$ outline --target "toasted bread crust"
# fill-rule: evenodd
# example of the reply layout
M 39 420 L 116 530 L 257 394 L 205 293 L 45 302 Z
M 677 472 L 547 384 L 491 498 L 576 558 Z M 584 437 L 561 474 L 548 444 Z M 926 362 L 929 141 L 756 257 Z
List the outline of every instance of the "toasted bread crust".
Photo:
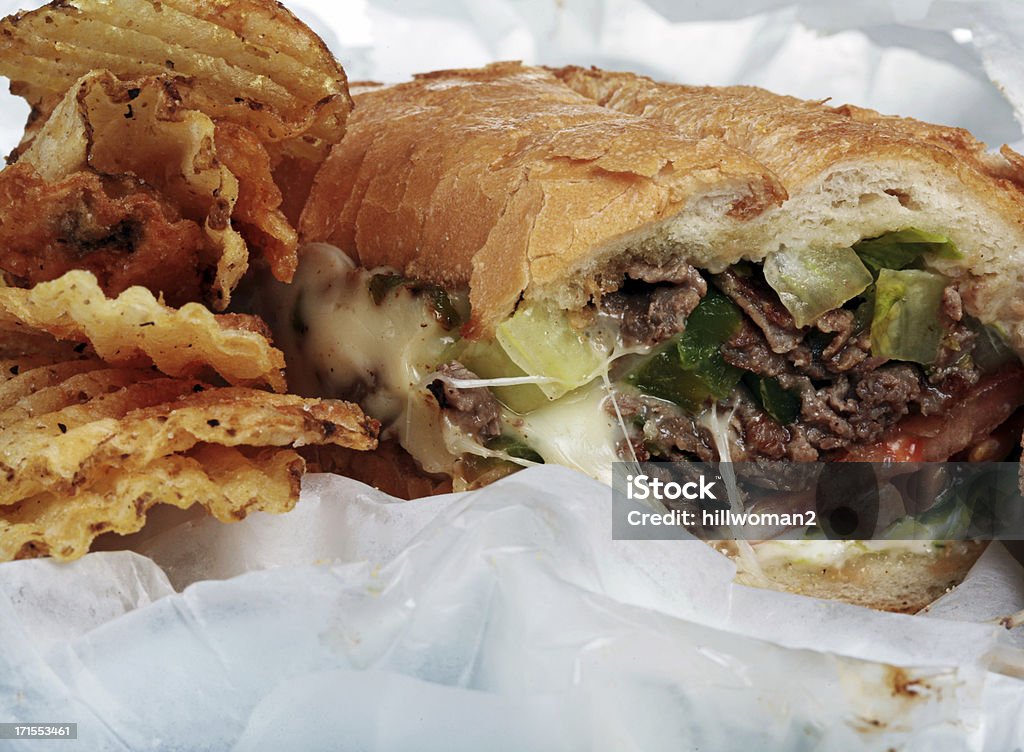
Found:
M 987 546 L 986 542 L 948 541 L 929 553 L 867 552 L 853 555 L 842 565 L 815 566 L 788 561 L 777 561 L 762 564 L 759 572 L 752 572 L 735 553 L 735 546 L 717 546 L 734 557 L 738 564 L 736 581 L 742 584 L 780 590 L 818 598 L 837 600 L 881 610 L 905 613 L 916 613 L 962 581 Z
M 628 245 L 628 239 L 681 212 L 702 198 L 715 201 L 716 211 L 744 222 L 781 203 L 785 195 L 776 180 L 751 158 L 721 141 L 684 138 L 667 125 L 614 112 L 575 92 L 547 71 L 501 62 L 482 69 L 433 72 L 406 83 L 359 93 L 347 135 L 322 167 L 299 225 L 303 241 L 327 240 L 356 255 L 363 266 L 387 265 L 448 286 L 469 286 L 473 313 L 467 336 L 486 335 L 511 312 L 528 286 L 558 286 L 600 248 Z
M 940 126 L 848 105 L 832 107 L 747 86 L 703 87 L 661 83 L 634 74 L 568 67 L 554 71 L 560 80 L 603 106 L 674 126 L 682 135 L 697 139 L 719 139 L 753 157 L 782 183 L 789 198 L 772 224 L 785 241 L 793 238 L 789 228 L 799 228 L 811 242 L 828 244 L 829 238 L 800 223 L 822 226 L 837 246 L 892 229 L 910 226 L 949 234 L 965 253 L 964 261 L 935 267 L 961 280 L 960 289 L 970 313 L 1006 329 L 1016 350 L 1024 355 L 1024 221 L 1024 158 L 1005 145 L 996 155 L 964 129 Z M 825 201 L 862 203 L 863 220 L 850 222 L 843 211 L 813 204 Z
M 332 241 L 367 266 L 385 265 L 452 287 L 469 287 L 473 316 L 465 335 L 485 338 L 524 296 L 575 309 L 621 280 L 624 256 L 658 263 L 677 255 L 714 272 L 742 259 L 759 260 L 782 246 L 848 247 L 859 239 L 910 226 L 948 234 L 966 253 L 961 261 L 934 261 L 935 268 L 957 279 L 968 313 L 1003 328 L 1019 353 L 1024 349 L 1024 158 L 1006 148 L 994 155 L 966 132 L 848 106 L 832 107 L 747 87 L 710 88 L 664 84 L 630 74 L 568 68 L 552 71 L 499 62 L 481 69 L 434 72 L 400 85 L 361 89 L 345 140 L 336 147 L 318 175 L 299 226 L 303 241 Z
M 1018 207 L 1024 206 L 1024 174 L 1017 163 L 988 154 L 986 145 L 963 129 L 931 124 L 910 118 L 881 115 L 875 111 L 850 105 L 832 107 L 823 102 L 803 100 L 750 86 L 714 87 L 661 83 L 642 76 L 569 66 L 551 72 L 575 90 L 610 109 L 670 123 L 687 137 L 720 139 L 750 155 L 780 179 L 789 192 L 799 192 L 829 167 L 860 158 L 872 160 L 885 153 L 914 160 L 931 158 L 960 172 L 971 187 L 993 192 L 992 200 L 1007 199 Z

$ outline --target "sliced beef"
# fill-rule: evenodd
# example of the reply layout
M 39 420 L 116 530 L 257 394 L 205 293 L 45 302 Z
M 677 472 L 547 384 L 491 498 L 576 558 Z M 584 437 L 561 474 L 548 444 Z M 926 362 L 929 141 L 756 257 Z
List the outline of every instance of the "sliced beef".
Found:
M 857 372 L 862 373 L 873 370 L 884 363 L 887 359 L 871 356 L 870 330 L 866 329 L 854 335 L 833 355 L 828 358 L 827 367 L 830 371 L 837 373 Z
M 730 454 L 736 461 L 746 461 L 761 457 L 773 460 L 780 460 L 786 458 L 786 447 L 790 440 L 790 432 L 772 418 L 747 395 L 737 396 L 731 420 L 731 424 L 740 441 Z
M 888 364 L 859 378 L 842 375 L 820 387 L 805 375 L 784 373 L 777 376 L 780 386 L 799 394 L 802 412 L 795 423 L 784 426 L 768 415 L 745 389 L 740 389 L 720 405 L 732 411 L 730 456 L 735 461 L 775 460 L 797 462 L 816 461 L 824 454 L 875 441 L 913 409 L 925 391 L 921 372 L 909 364 Z M 625 393 L 618 396 L 620 409 L 629 422 L 638 427 L 633 443 L 645 457 L 652 455 L 668 459 L 690 458 L 717 459 L 717 450 L 707 431 L 681 409 L 650 396 Z
M 971 356 L 978 335 L 965 325 L 958 323 L 952 326 L 942 341 L 937 360 L 928 370 L 928 382 L 946 393 L 959 393 L 977 384 L 982 374 Z
M 713 277 L 714 283 L 742 309 L 763 339 L 763 344 L 758 342 L 752 327 L 747 325 L 724 347 L 723 354 L 728 362 L 763 376 L 774 376 L 786 369 L 818 380 L 850 371 L 864 372 L 872 370 L 886 361 L 870 357 L 870 334 L 867 328 L 859 329 L 854 311 L 839 308 L 825 313 L 810 328 L 798 329 L 791 316 L 757 270 L 744 274 L 729 270 Z M 771 358 L 769 353 L 784 357 L 790 363 L 787 368 L 779 358 Z
M 703 279 L 697 269 L 692 266 L 680 257 L 673 257 L 663 264 L 656 265 L 642 260 L 632 260 L 622 267 L 621 275 L 628 279 L 652 284 L 661 283 L 684 284 L 695 284 L 698 277 L 703 284 Z
M 806 440 L 819 451 L 830 451 L 877 440 L 883 432 L 907 414 L 923 394 L 920 371 L 909 364 L 890 364 L 872 371 L 855 381 L 844 374 L 826 386 L 818 387 L 805 375 L 785 374 L 779 377 L 780 385 L 799 394 L 801 403 L 800 422 L 806 428 Z
M 863 373 L 873 370 L 885 362 L 883 358 L 871 357 L 870 327 L 859 328 L 854 311 L 843 309 L 835 309 L 822 315 L 814 325 L 816 332 L 820 332 L 828 342 L 821 349 L 818 359 L 828 373 L 838 374 L 850 372 Z
M 640 393 L 620 392 L 615 395 L 618 409 L 627 425 L 633 429 L 629 438 L 639 460 L 649 459 L 652 454 L 667 459 L 691 459 L 695 457 L 703 461 L 711 461 L 717 457 L 707 430 L 697 424 L 693 417 L 674 404 Z M 615 406 L 609 401 L 606 407 L 610 414 L 615 414 Z
M 878 442 L 907 416 L 925 417 L 946 412 L 951 403 L 974 390 L 983 374 L 970 357 L 977 334 L 963 320 L 962 300 L 953 285 L 944 291 L 940 316 L 945 332 L 937 362 L 925 368 L 911 363 L 891 362 L 871 354 L 870 328 L 858 311 L 841 308 L 824 313 L 811 327 L 798 328 L 758 266 L 740 265 L 710 278 L 745 314 L 740 329 L 720 348 L 726 363 L 771 380 L 800 398 L 800 414 L 793 423 L 780 426 L 742 385 L 723 405 L 733 409 L 730 435 L 734 436 L 733 458 L 748 460 L 813 461 L 831 453 L 852 451 Z M 667 268 L 639 264 L 625 271 L 629 279 L 646 283 L 626 286 L 602 299 L 603 312 L 618 317 L 628 343 L 656 344 L 684 329 L 686 319 L 707 290 L 697 270 L 680 262 Z M 683 411 L 654 398 L 626 396 L 630 419 L 639 427 L 631 438 L 637 453 L 671 459 L 684 456 L 705 459 L 716 454 L 708 433 Z
M 858 412 L 861 417 L 854 421 L 855 425 L 865 422 L 880 420 L 888 416 L 903 417 L 908 411 L 908 406 L 918 401 L 922 389 L 919 369 L 909 364 L 888 364 L 871 372 L 857 382 L 853 389 L 859 405 Z
M 864 374 L 885 363 L 885 359 L 870 357 L 870 332 L 853 330 L 853 316 L 851 312 L 840 309 L 825 315 L 815 326 L 804 341 L 785 354 L 773 352 L 762 331 L 745 317 L 740 329 L 722 348 L 723 357 L 728 363 L 761 376 L 774 377 L 784 372 L 801 374 L 816 380 L 826 380 L 843 373 Z M 850 314 L 849 318 L 834 316 L 830 314 Z
M 772 351 L 781 354 L 787 353 L 797 347 L 803 339 L 805 332 L 796 327 L 791 315 L 782 304 L 777 295 L 762 278 L 759 272 L 742 275 L 732 268 L 712 278 L 717 287 L 737 304 L 762 331 Z
M 854 312 L 844 309 L 835 309 L 824 314 L 814 323 L 815 328 L 820 332 L 834 335 L 828 345 L 823 348 L 821 354 L 824 359 L 831 359 L 841 352 L 849 342 L 856 330 L 856 324 Z
M 720 348 L 726 363 L 762 376 L 774 377 L 787 370 L 789 364 L 785 356 L 772 351 L 763 334 L 749 319 L 744 318 L 740 329 Z
M 731 455 L 735 462 L 750 462 L 760 460 L 802 462 L 810 462 L 819 459 L 819 451 L 807 441 L 805 427 L 799 424 L 782 426 L 764 411 L 746 391 L 739 391 L 725 402 L 732 411 L 731 426 L 738 442 L 731 448 Z
M 619 290 L 602 296 L 598 304 L 598 311 L 619 319 L 622 338 L 626 345 L 656 345 L 684 331 L 687 319 L 707 292 L 707 283 L 695 268 L 680 262 L 661 269 L 639 262 L 626 270 L 627 281 Z
M 427 386 L 450 421 L 468 434 L 481 441 L 499 436 L 501 432 L 501 409 L 500 404 L 487 387 L 461 388 L 452 385 L 441 379 L 436 379 Z M 478 379 L 474 373 L 457 362 L 453 361 L 440 367 L 436 373 L 453 379 L 463 380 Z

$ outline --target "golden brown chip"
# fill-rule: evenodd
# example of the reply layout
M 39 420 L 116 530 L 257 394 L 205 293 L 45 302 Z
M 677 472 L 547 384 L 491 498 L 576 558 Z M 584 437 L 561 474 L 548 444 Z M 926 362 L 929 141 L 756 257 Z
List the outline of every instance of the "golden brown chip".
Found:
M 37 364 L 30 361 L 23 361 L 7 368 L 8 378 L 0 378 L 0 428 L 3 424 L 3 411 L 9 409 L 23 399 L 37 399 L 37 395 L 49 388 L 65 383 L 76 375 L 103 368 L 102 361 L 91 359 L 81 359 L 54 363 Z M 14 367 L 14 373 L 9 369 Z
M 251 509 L 287 512 L 297 500 L 305 461 L 291 448 L 322 443 L 371 450 L 376 444 L 377 423 L 365 417 L 357 406 L 336 401 L 308 399 L 242 387 L 217 387 L 187 379 L 165 377 L 152 369 L 110 368 L 96 358 L 86 358 L 30 368 L 0 384 L 0 561 L 43 554 L 66 560 L 85 554 L 94 537 L 104 532 L 132 533 L 141 528 L 152 504 L 165 503 L 184 508 L 198 502 L 220 521 L 242 520 Z
M 255 135 L 243 127 L 228 123 L 217 123 L 215 139 L 217 155 L 225 165 L 239 180 L 239 190 L 233 218 L 239 224 L 241 233 L 250 247 L 260 248 L 275 278 L 284 282 L 291 282 L 297 265 L 298 234 L 282 212 L 283 195 L 276 183 L 269 156 Z
M 44 123 L 19 150 L 16 163 L 0 173 L 0 267 L 18 287 L 51 280 L 72 268 L 92 270 L 107 294 L 117 294 L 135 284 L 143 284 L 175 306 L 205 297 L 217 310 L 226 307 L 235 286 L 248 267 L 249 247 L 262 250 L 278 280 L 290 281 L 296 265 L 297 234 L 281 209 L 283 199 L 267 149 L 249 129 L 226 121 L 215 124 L 206 114 L 184 108 L 180 101 L 180 84 L 161 76 L 121 82 L 108 72 L 91 72 L 75 83 Z
M 100 383 L 94 397 L 79 404 L 72 404 L 53 412 L 19 420 L 13 413 L 10 422 L 0 432 L 0 505 L 13 503 L 42 490 L 61 488 L 67 493 L 84 483 L 82 468 L 103 442 L 115 437 L 122 428 L 123 419 L 133 411 L 166 402 L 191 392 L 198 382 L 169 378 L 161 378 L 131 384 L 112 392 L 106 392 Z M 121 458 L 115 458 L 114 466 L 121 465 Z
M 187 107 L 248 128 L 283 153 L 318 163 L 341 137 L 351 105 L 343 69 L 312 31 L 273 0 L 239 0 L 229 3 L 213 0 L 65 0 L 5 19 L 0 26 L 0 74 L 26 85 L 15 88 L 35 106 L 54 93 L 62 94 L 82 75 L 101 68 L 125 79 L 170 72 L 189 81 L 182 95 Z
M 28 330 L 47 332 L 54 337 L 77 342 L 87 341 L 99 357 L 112 364 L 138 366 L 151 362 L 164 374 L 187 377 L 201 374 L 210 368 L 229 383 L 239 385 L 267 385 L 278 390 L 284 390 L 283 355 L 262 335 L 237 324 L 247 319 L 236 314 L 220 319 L 198 303 L 188 304 L 176 310 L 163 305 L 145 288 L 132 287 L 114 299 L 106 298 L 93 275 L 83 271 L 72 271 L 51 282 L 42 283 L 29 290 L 0 286 L 0 325 L 9 329 L 21 325 Z
M 145 466 L 162 456 L 187 452 L 202 442 L 228 446 L 301 446 L 309 444 L 333 444 L 366 450 L 375 447 L 376 425 L 357 408 L 341 401 L 307 399 L 243 388 L 220 388 L 195 392 L 189 383 L 160 379 L 100 396 L 88 403 L 10 425 L 0 436 L 0 504 L 11 504 L 43 490 L 69 493 L 109 466 L 129 470 Z M 140 396 L 146 406 L 119 416 L 126 391 L 145 386 Z M 178 398 L 166 401 L 153 399 L 161 382 Z
M 374 447 L 378 425 L 348 403 L 315 400 L 239 387 L 213 387 L 189 380 L 162 377 L 151 370 L 108 369 L 92 359 L 32 368 L 0 387 L 9 391 L 0 415 L 0 561 L 39 555 L 68 559 L 84 555 L 95 536 L 107 531 L 128 534 L 142 528 L 149 507 L 160 502 L 186 508 L 198 502 L 220 521 L 242 520 L 250 510 L 287 512 L 297 500 L 304 461 L 290 447 L 316 443 L 368 449 Z M 26 395 L 29 383 L 40 387 Z
M 44 555 L 66 560 L 85 554 L 95 536 L 108 531 L 125 534 L 138 531 L 145 523 L 147 511 L 155 504 L 169 504 L 185 509 L 198 502 L 223 522 L 243 519 L 249 511 L 287 512 L 295 505 L 304 464 L 301 458 L 291 450 L 249 451 L 217 446 L 202 446 L 188 456 L 162 457 L 146 467 L 130 472 L 115 470 L 106 473 L 90 488 L 70 497 L 60 494 L 42 493 L 14 505 L 0 508 L 0 561 Z
M 139 283 L 177 304 L 203 296 L 216 310 L 224 310 L 248 265 L 248 247 L 262 249 L 276 278 L 290 282 L 296 263 L 297 234 L 293 225 L 320 162 L 341 138 L 351 106 L 344 71 L 316 35 L 273 0 L 62 0 L 0 21 L 0 74 L 12 79 L 12 90 L 32 104 L 32 115 L 14 159 L 35 169 L 42 181 L 32 202 L 6 206 L 0 184 L 0 268 L 20 287 L 52 279 L 72 267 L 93 270 L 105 291 L 113 295 Z M 27 176 L 12 176 L 11 194 Z M 288 188 L 287 207 L 278 185 Z M 4 217 L 13 239 L 4 237 Z M 106 211 L 92 212 L 94 202 Z
M 8 381 L 18 378 L 25 371 L 52 366 L 56 363 L 64 363 L 70 358 L 75 356 L 63 353 L 57 354 L 43 352 L 43 354 L 35 354 L 17 355 L 0 359 L 0 389 L 3 389 Z
M 62 254 L 64 269 L 34 271 L 34 282 L 42 272 L 51 279 L 68 268 L 111 269 L 115 278 L 106 291 L 115 294 L 131 284 L 143 282 L 156 292 L 165 291 L 177 302 L 197 298 L 200 276 L 214 271 L 208 297 L 214 308 L 223 309 L 248 265 L 248 249 L 230 221 L 239 190 L 238 179 L 217 159 L 214 122 L 205 114 L 182 107 L 178 89 L 169 79 L 149 78 L 121 82 L 109 72 L 90 72 L 76 81 L 11 169 L 30 165 L 45 183 L 33 187 L 40 196 L 26 205 L 12 195 L 0 205 L 5 209 L 0 224 L 11 226 L 19 214 L 39 212 L 38 204 L 48 209 L 36 222 L 43 227 L 23 236 L 16 225 L 7 230 L 30 257 L 46 239 L 49 255 Z M 5 269 L 16 275 L 20 272 L 5 261 Z M 136 246 L 146 253 L 135 259 Z M 96 206 L 111 208 L 100 214 Z M 102 185 L 98 176 L 109 176 Z M 175 275 L 184 279 L 175 285 Z
M 146 390 L 150 399 L 159 399 L 161 385 L 166 383 L 172 397 L 181 389 L 177 380 L 158 381 L 153 370 L 119 369 L 107 369 L 101 360 L 91 361 L 75 361 L 33 369 L 20 378 L 4 385 L 8 389 L 0 391 L 0 430 L 34 417 L 45 416 L 88 401 L 100 396 L 117 392 L 139 382 L 146 382 Z M 62 426 L 77 425 L 82 421 L 68 415 L 63 417 Z M 36 386 L 31 392 L 23 393 L 29 386 Z M 130 408 L 126 407 L 116 413 L 121 415 Z M 80 365 L 77 370 L 69 366 Z M 62 421 L 60 415 L 55 420 Z
M 77 358 L 92 351 L 85 342 L 59 341 L 45 333 L 28 329 L 19 322 L 6 320 L 0 315 L 0 358 L 7 364 L 4 370 L 24 362 L 27 368 L 30 361 L 35 364 L 51 363 Z M 10 374 L 0 373 L 0 379 L 6 378 Z M 0 284 L 0 291 L 6 289 Z
M 178 217 L 174 208 L 154 190 L 127 176 L 108 178 L 83 170 L 49 184 L 28 164 L 16 164 L 0 172 L 0 268 L 14 285 L 24 287 L 52 280 L 75 268 L 92 272 L 107 295 L 116 295 L 141 282 L 173 306 L 203 298 L 203 276 L 199 261 L 206 242 L 198 223 Z

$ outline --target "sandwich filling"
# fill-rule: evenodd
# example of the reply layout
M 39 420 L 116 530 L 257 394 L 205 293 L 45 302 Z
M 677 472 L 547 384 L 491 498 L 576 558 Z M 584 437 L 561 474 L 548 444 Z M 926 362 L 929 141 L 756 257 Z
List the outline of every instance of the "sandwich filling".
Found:
M 1019 453 L 1024 397 L 1021 362 L 998 330 L 965 313 L 954 281 L 931 269 L 931 260 L 959 258 L 959 251 L 945 236 L 908 228 L 837 250 L 779 250 L 760 263 L 742 262 L 714 274 L 679 259 L 659 266 L 628 257 L 599 280 L 587 306 L 567 313 L 526 299 L 488 342 L 461 338 L 460 326 L 468 317 L 467 295 L 381 269 L 360 270 L 332 245 L 306 247 L 293 285 L 276 288 L 273 316 L 299 390 L 356 400 L 429 472 L 452 475 L 456 488 L 474 488 L 521 467 L 544 462 L 562 463 L 607 481 L 617 460 L 853 460 L 880 461 L 1005 460 Z

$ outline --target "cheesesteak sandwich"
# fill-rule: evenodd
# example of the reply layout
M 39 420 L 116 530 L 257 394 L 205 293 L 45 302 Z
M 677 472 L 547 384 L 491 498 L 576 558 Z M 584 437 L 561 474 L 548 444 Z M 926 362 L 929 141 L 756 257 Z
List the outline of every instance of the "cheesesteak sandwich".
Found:
M 1012 456 L 1019 441 L 1024 388 L 1024 158 L 1005 148 L 996 156 L 965 132 L 849 107 L 834 108 L 749 88 L 709 89 L 662 84 L 631 75 L 572 69 L 554 71 L 501 62 L 482 69 L 436 72 L 399 85 L 357 87 L 347 134 L 320 169 L 299 224 L 304 247 L 293 285 L 272 288 L 276 334 L 290 361 L 294 389 L 357 400 L 427 476 L 451 477 L 456 488 L 472 488 L 534 462 L 560 463 L 607 481 L 616 460 L 807 461 L 1003 460 Z M 741 574 L 746 580 L 893 609 L 917 609 L 960 578 L 981 550 L 976 544 L 879 540 L 737 543 Z

